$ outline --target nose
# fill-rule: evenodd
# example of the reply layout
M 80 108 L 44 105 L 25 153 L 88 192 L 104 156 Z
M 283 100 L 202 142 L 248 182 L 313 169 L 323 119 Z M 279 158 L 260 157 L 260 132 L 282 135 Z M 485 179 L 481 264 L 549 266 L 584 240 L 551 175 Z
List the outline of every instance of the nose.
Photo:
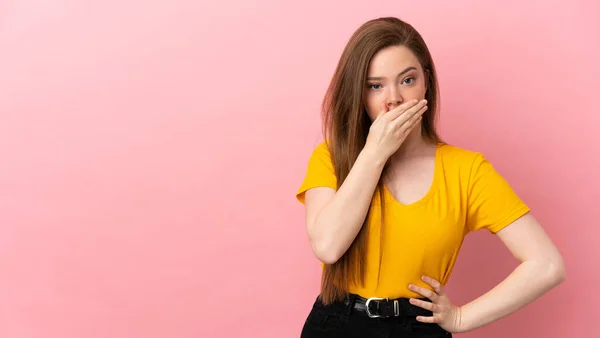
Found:
M 403 98 L 399 89 L 394 86 L 390 86 L 389 92 L 387 98 L 387 102 L 386 102 L 389 109 L 392 109 L 403 103 Z

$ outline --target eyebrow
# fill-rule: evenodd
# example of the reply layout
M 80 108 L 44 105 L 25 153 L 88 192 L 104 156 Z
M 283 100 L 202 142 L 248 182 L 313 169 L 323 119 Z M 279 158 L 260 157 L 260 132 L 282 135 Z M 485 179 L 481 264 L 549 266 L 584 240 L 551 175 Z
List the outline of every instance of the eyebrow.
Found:
M 401 72 L 398 75 L 398 77 L 403 75 L 408 72 L 412 70 L 417 70 L 417 68 L 412 66 L 405 69 Z M 384 80 L 386 78 L 382 77 L 368 77 L 367 80 L 370 81 Z

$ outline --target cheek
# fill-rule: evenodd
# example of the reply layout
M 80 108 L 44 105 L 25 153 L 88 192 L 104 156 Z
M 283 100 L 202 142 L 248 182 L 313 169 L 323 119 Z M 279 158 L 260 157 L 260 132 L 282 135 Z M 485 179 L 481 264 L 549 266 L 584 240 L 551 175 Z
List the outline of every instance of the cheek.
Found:
M 382 108 L 381 109 L 383 102 L 384 104 L 384 99 L 379 95 L 366 95 L 364 100 L 365 106 L 367 113 L 372 121 L 378 116 L 379 112 Z
M 424 97 L 427 92 L 427 83 L 425 82 L 421 82 L 419 88 L 420 86 L 421 92 L 422 90 L 422 94 Z
M 424 97 L 427 92 L 427 89 L 425 85 L 424 84 L 421 88 L 421 94 L 422 92 L 421 96 Z
M 410 96 L 409 100 L 410 99 L 423 99 L 426 93 L 426 88 L 425 84 L 422 82 L 416 86 L 410 89 L 406 96 Z

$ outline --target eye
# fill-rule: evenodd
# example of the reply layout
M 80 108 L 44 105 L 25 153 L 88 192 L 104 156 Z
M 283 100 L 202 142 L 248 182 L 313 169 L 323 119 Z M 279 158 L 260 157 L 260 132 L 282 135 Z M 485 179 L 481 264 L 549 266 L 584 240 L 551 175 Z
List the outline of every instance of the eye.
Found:
M 403 84 L 407 84 L 408 85 L 412 84 L 415 80 L 415 78 L 411 77 L 407 78 L 403 81 Z
M 379 84 L 369 84 L 368 87 L 370 89 L 377 90 L 381 89 L 381 85 Z

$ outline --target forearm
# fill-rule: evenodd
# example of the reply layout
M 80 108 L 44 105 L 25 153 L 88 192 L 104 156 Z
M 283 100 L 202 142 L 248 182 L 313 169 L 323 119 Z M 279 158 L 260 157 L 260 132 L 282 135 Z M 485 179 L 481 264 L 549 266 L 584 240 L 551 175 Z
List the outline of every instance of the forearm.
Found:
M 504 317 L 522 308 L 534 300 L 539 297 L 564 280 L 565 276 L 563 267 L 550 262 L 525 261 L 518 266 L 507 278 L 490 291 L 473 301 L 461 307 L 460 311 L 460 321 L 461 332 L 470 331 L 488 324 Z
M 338 260 L 347 250 L 356 237 L 362 226 L 372 201 L 373 195 L 382 172 L 385 162 L 369 150 L 365 149 L 359 155 L 348 175 L 333 197 L 317 215 L 309 231 L 313 248 L 326 263 L 331 264 Z

